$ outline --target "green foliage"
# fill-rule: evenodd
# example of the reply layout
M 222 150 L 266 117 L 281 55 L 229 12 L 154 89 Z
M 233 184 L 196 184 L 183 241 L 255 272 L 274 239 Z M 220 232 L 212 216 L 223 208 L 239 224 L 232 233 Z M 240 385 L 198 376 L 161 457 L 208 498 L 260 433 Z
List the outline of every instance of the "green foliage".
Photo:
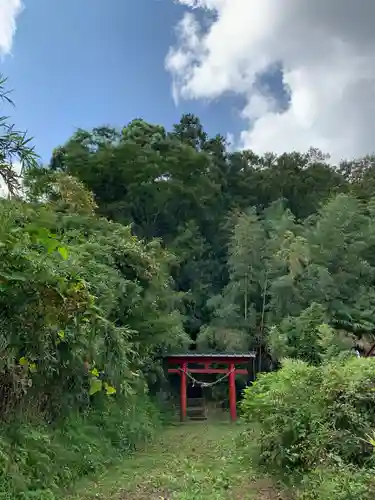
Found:
M 298 500 L 370 500 L 374 499 L 375 489 L 373 471 L 369 471 L 365 469 L 360 469 L 343 464 L 339 464 L 334 467 L 330 466 L 321 466 L 313 470 L 309 475 L 305 477 L 302 483 L 302 491 L 299 491 Z
M 72 413 L 64 421 L 54 425 L 39 422 L 22 420 L 1 424 L 2 438 L 0 442 L 0 496 L 6 499 L 33 499 L 38 500 L 53 499 L 63 489 L 69 487 L 82 477 L 93 474 L 97 474 L 124 455 L 131 452 L 139 443 L 149 440 L 158 427 L 159 418 L 156 410 L 146 397 L 133 397 L 120 401 L 113 401 L 82 414 Z
M 371 334 L 375 327 L 372 311 L 375 304 L 375 297 L 373 285 L 374 267 L 372 256 L 375 235 L 372 220 L 372 201 L 364 204 L 351 195 L 341 194 L 328 201 L 318 212 L 303 223 L 298 223 L 289 210 L 280 202 L 276 202 L 259 214 L 255 208 L 239 215 L 235 221 L 229 243 L 229 281 L 220 294 L 206 303 L 211 309 L 210 327 L 203 330 L 198 338 L 201 343 L 209 343 L 221 349 L 240 342 L 244 349 L 254 348 L 270 353 L 275 361 L 287 356 L 317 363 L 328 355 L 328 343 L 331 342 L 331 357 L 354 346 L 355 340 L 365 334 Z M 215 339 L 219 330 L 229 332 L 225 341 L 220 343 Z
M 268 330 L 288 317 L 297 317 L 314 302 L 323 307 L 328 325 L 360 336 L 373 330 L 374 293 L 373 288 L 373 248 L 372 201 L 365 184 L 373 171 L 371 158 L 343 164 L 337 169 L 329 165 L 327 156 L 313 149 L 304 154 L 297 153 L 259 156 L 250 151 L 230 152 L 221 136 L 209 137 L 198 118 L 192 115 L 184 115 L 171 131 L 137 118 L 120 130 L 104 127 L 95 128 L 90 131 L 79 130 L 62 146 L 53 153 L 50 166 L 55 173 L 64 173 L 78 178 L 94 195 L 98 213 L 114 221 L 131 225 L 133 233 L 149 241 L 156 237 L 176 256 L 171 270 L 176 290 L 182 294 L 179 308 L 184 318 L 184 329 L 198 345 L 223 350 L 237 346 L 243 349 L 256 348 L 261 357 L 268 354 Z M 43 183 L 47 171 L 39 171 L 39 186 Z M 259 370 L 264 365 L 259 358 Z
M 3 312 L 0 318 L 0 329 L 3 336 L 4 354 L 4 372 L 14 380 L 18 375 L 17 369 L 9 359 L 18 359 L 22 356 L 37 364 L 37 371 L 28 392 L 35 402 L 35 391 L 43 398 L 48 394 L 49 404 L 68 392 L 70 399 L 76 397 L 83 403 L 84 387 L 88 386 L 87 373 L 89 365 L 101 372 L 103 387 L 111 387 L 127 391 L 130 387 L 127 380 L 140 381 L 138 371 L 144 369 L 144 374 L 150 372 L 150 357 L 166 349 L 182 347 L 186 341 L 177 307 L 179 298 L 173 292 L 169 269 L 171 258 L 156 240 L 145 244 L 133 236 L 129 228 L 89 215 L 85 209 L 76 214 L 77 207 L 91 206 L 90 199 L 85 195 L 85 204 L 76 201 L 83 194 L 82 187 L 78 185 L 78 196 L 74 189 L 76 184 L 62 182 L 63 189 L 55 189 L 55 197 L 45 205 L 33 205 L 23 202 L 3 202 L 0 208 L 1 227 L 0 242 L 2 287 L 0 297 Z M 50 185 L 60 186 L 53 175 Z
M 158 242 L 143 243 L 131 234 L 130 228 L 90 215 L 85 211 L 75 214 L 76 204 L 60 203 L 67 191 L 56 190 L 54 199 L 45 204 L 3 200 L 0 205 L 1 230 L 0 235 L 1 266 L 0 311 L 0 373 L 2 397 L 0 411 L 2 430 L 0 480 L 5 498 L 25 498 L 25 490 L 30 498 L 51 498 L 58 487 L 68 486 L 79 477 L 99 470 L 115 458 L 116 454 L 126 452 L 152 434 L 157 414 L 149 402 L 148 386 L 162 377 L 161 364 L 154 358 L 158 353 L 183 346 L 185 341 L 181 318 L 176 308 L 179 300 L 174 294 L 168 269 L 171 258 Z
M 318 394 L 320 387 L 322 376 L 321 368 L 316 368 L 301 361 L 285 361 L 283 369 L 273 373 L 261 375 L 251 387 L 246 388 L 241 406 L 243 417 L 247 423 L 255 426 L 260 433 L 256 436 L 259 452 L 260 463 L 266 463 L 272 466 L 277 470 L 282 471 L 286 468 L 294 469 L 296 467 L 310 467 L 315 460 L 319 460 L 320 443 L 310 443 L 306 446 L 305 439 L 312 433 L 312 429 L 322 426 L 319 403 L 312 399 L 312 394 Z
M 348 335 L 344 336 L 329 326 L 326 322 L 328 318 L 324 308 L 318 304 L 314 303 L 298 316 L 285 318 L 281 321 L 279 326 L 275 326 L 271 327 L 269 337 L 269 346 L 272 356 L 277 359 L 288 358 L 297 358 L 313 364 L 318 364 L 323 361 L 339 356 L 341 352 L 348 352 L 354 345 L 354 340 Z
M 243 417 L 248 424 L 257 431 L 252 434 L 252 443 L 255 447 L 259 462 L 279 475 L 288 476 L 290 480 L 303 478 L 301 499 L 311 498 L 311 489 L 319 493 L 318 499 L 335 498 L 351 499 L 356 492 L 365 491 L 374 465 L 374 451 L 366 436 L 371 433 L 375 426 L 375 358 L 352 358 L 343 361 L 335 360 L 317 367 L 298 360 L 285 360 L 281 370 L 273 373 L 261 375 L 253 386 L 246 389 L 242 407 Z M 343 473 L 352 469 L 353 473 L 342 483 Z M 359 498 L 371 498 L 365 496 Z
M 247 337 L 246 346 L 265 346 L 265 311 L 268 307 L 270 286 L 277 287 L 268 278 L 288 260 L 294 273 L 306 261 L 306 241 L 294 232 L 295 224 L 290 209 L 298 220 L 316 212 L 322 202 L 339 189 L 346 191 L 347 185 L 343 176 L 330 168 L 322 154 L 314 149 L 305 154 L 266 155 L 262 158 L 249 151 L 232 153 L 228 151 L 226 141 L 220 136 L 209 138 L 198 118 L 192 115 L 184 115 L 169 133 L 161 126 L 149 124 L 139 119 L 134 120 L 121 130 L 99 127 L 89 131 L 78 130 L 66 144 L 54 151 L 50 164 L 52 170 L 78 177 L 94 194 L 99 213 L 115 221 L 132 225 L 133 233 L 145 239 L 160 238 L 165 246 L 175 254 L 176 258 L 173 274 L 177 291 L 184 293 L 182 312 L 185 317 L 184 327 L 195 341 L 201 329 L 212 321 L 213 325 L 227 329 L 242 338 L 244 333 Z M 217 294 L 223 299 L 217 308 L 231 309 L 232 317 L 217 320 L 217 312 L 210 302 Z M 287 229 L 294 233 L 285 248 L 281 248 Z M 277 203 L 260 218 L 259 210 L 266 208 L 283 198 L 284 205 Z M 277 303 L 279 315 L 285 315 L 284 307 Z M 276 260 L 276 253 L 283 250 Z M 250 206 L 257 207 L 248 212 Z M 291 299 L 288 293 L 285 300 Z

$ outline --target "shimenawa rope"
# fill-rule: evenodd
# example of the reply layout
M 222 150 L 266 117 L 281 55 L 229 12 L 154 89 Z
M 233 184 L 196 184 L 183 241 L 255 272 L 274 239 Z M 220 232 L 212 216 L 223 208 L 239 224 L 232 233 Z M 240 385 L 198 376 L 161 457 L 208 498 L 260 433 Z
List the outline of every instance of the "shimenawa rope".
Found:
M 198 385 L 202 387 L 210 387 L 214 386 L 229 376 L 229 375 L 235 371 L 235 369 L 230 370 L 230 371 L 218 379 L 213 382 L 206 382 L 200 381 L 194 378 L 188 371 L 184 370 L 180 367 L 179 370 L 187 375 L 193 382 L 193 386 Z

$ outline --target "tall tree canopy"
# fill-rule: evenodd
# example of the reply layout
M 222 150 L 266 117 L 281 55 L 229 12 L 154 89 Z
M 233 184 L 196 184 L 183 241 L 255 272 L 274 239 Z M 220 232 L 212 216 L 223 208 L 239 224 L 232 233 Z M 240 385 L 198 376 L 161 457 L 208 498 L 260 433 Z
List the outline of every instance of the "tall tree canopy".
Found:
M 78 130 L 68 142 L 54 151 L 49 169 L 78 177 L 94 195 L 99 214 L 117 222 L 131 225 L 134 234 L 147 241 L 157 238 L 176 256 L 173 274 L 177 291 L 184 293 L 185 330 L 195 339 L 202 326 L 207 326 L 213 318 L 211 303 L 213 297 L 221 293 L 227 285 L 233 264 L 228 252 L 234 221 L 239 214 L 255 206 L 254 216 L 280 198 L 284 204 L 298 222 L 315 213 L 332 194 L 347 191 L 349 183 L 344 174 L 330 167 L 325 156 L 313 148 L 306 154 L 295 153 L 278 156 L 270 154 L 261 157 L 250 151 L 231 152 L 222 136 L 209 137 L 198 118 L 192 115 L 184 115 L 171 131 L 136 118 L 121 130 L 101 127 L 88 131 Z M 253 294 L 262 293 L 263 285 L 259 283 Z M 253 259 L 264 258 L 253 249 Z M 249 307 L 255 307 L 249 295 Z

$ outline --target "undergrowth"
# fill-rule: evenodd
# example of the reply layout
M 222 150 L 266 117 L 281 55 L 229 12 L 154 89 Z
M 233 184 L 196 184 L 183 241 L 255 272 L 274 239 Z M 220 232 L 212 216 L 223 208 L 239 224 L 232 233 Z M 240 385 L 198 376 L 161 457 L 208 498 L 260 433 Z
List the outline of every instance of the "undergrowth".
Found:
M 297 500 L 370 500 L 375 497 L 375 464 L 374 443 L 371 436 L 375 427 L 375 360 L 351 358 L 346 360 L 334 360 L 315 367 L 301 361 L 286 360 L 280 371 L 260 376 L 254 385 L 246 389 L 242 406 L 243 418 L 249 424 L 246 433 L 243 437 L 245 453 L 261 468 L 265 468 L 276 477 L 280 478 L 295 490 Z
M 134 451 L 140 444 L 150 440 L 160 423 L 159 414 L 155 406 L 144 395 L 143 398 L 134 398 L 123 403 L 108 401 L 105 407 L 92 409 L 85 414 L 70 414 L 68 418 L 55 425 L 33 421 L 29 417 L 25 418 L 20 417 L 11 422 L 0 424 L 0 500 L 52 500 L 59 491 L 71 489 L 79 478 L 99 473 L 120 458 Z

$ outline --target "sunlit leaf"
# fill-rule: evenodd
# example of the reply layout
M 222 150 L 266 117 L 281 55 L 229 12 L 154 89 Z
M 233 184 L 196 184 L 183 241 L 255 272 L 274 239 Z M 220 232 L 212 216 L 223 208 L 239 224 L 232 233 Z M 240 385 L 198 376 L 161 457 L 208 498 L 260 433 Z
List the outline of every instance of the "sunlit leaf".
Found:
M 30 363 L 29 365 L 29 369 L 31 373 L 35 373 L 37 371 L 37 367 L 35 363 Z
M 116 389 L 113 386 L 107 385 L 105 389 L 107 395 L 111 395 L 116 393 Z
M 102 381 L 98 379 L 91 379 L 90 384 L 89 395 L 93 395 L 102 390 Z
M 60 247 L 62 246 L 58 247 L 58 251 L 61 256 L 64 260 L 67 260 L 68 258 L 68 251 L 66 247 Z
M 49 253 L 53 253 L 56 249 L 58 246 L 58 242 L 54 240 L 49 240 L 47 247 L 48 254 Z
M 22 366 L 27 366 L 28 364 L 28 362 L 26 358 L 25 357 L 21 357 L 19 360 L 19 364 Z

